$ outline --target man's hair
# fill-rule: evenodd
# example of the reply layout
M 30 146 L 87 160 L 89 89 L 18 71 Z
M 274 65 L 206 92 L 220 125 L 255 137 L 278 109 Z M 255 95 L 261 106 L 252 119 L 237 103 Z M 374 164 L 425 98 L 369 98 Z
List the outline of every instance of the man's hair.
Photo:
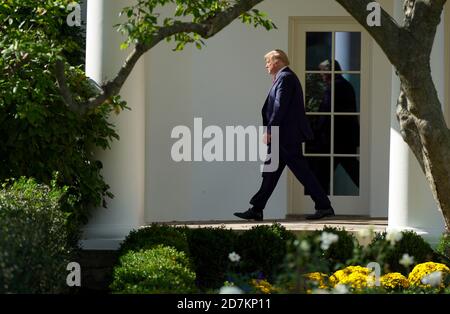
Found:
M 319 64 L 319 70 L 322 66 L 325 70 L 326 71 L 331 71 L 331 63 L 329 59 L 326 60 Z M 336 59 L 334 62 L 335 67 L 335 71 L 342 71 L 341 67 L 338 61 Z
M 266 60 L 270 58 L 270 60 L 277 60 L 281 61 L 284 65 L 288 66 L 290 63 L 288 57 L 285 52 L 279 49 L 276 49 L 271 51 L 264 56 L 265 61 Z

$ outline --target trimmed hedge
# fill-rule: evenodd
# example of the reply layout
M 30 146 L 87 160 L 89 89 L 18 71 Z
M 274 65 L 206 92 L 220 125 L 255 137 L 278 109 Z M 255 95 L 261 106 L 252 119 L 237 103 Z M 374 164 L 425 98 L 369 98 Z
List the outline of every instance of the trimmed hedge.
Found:
M 267 278 L 271 280 L 275 277 L 277 272 L 282 266 L 287 250 L 287 243 L 296 237 L 289 232 L 282 226 L 277 223 L 270 226 L 264 225 L 260 225 L 244 232 L 239 236 L 237 245 L 236 246 L 236 251 L 241 257 L 241 271 L 244 273 L 260 273 L 261 277 Z
M 155 248 L 163 245 L 169 248 L 174 252 L 183 254 L 186 267 L 195 271 L 196 276 L 195 283 L 199 290 L 208 291 L 221 287 L 227 279 L 227 275 L 233 270 L 248 274 L 258 272 L 264 277 L 273 278 L 277 270 L 282 264 L 287 250 L 285 245 L 296 237 L 279 224 L 274 224 L 270 226 L 257 226 L 240 234 L 224 228 L 206 228 L 190 229 L 186 227 L 174 227 L 155 223 L 148 227 L 132 231 L 121 245 L 119 253 L 121 257 L 120 262 L 114 269 L 114 280 L 110 287 L 113 292 L 126 293 L 157 293 L 168 290 L 168 283 L 161 283 L 161 279 L 154 280 L 154 266 L 146 264 L 159 264 L 155 259 Z M 183 279 L 187 270 L 182 267 L 171 267 L 170 270 L 162 269 L 163 272 L 170 273 L 166 276 L 175 276 L 178 271 Z M 232 252 L 237 252 L 241 257 L 241 261 L 238 265 L 231 263 L 228 256 Z M 136 274 L 133 278 L 133 268 Z
M 73 248 L 69 245 L 70 235 L 68 224 L 68 215 L 61 210 L 61 200 L 65 194 L 65 190 L 36 183 L 33 179 L 22 178 L 9 185 L 5 184 L 0 192 L 0 293 L 58 293 L 67 292 L 66 277 L 68 273 L 66 269 L 68 263 L 72 261 Z
M 189 256 L 189 248 L 185 228 L 177 228 L 170 226 L 153 223 L 150 226 L 131 231 L 122 243 L 119 249 L 119 255 L 123 255 L 130 251 L 137 251 L 151 249 L 158 245 L 164 244 L 162 245 L 173 247 L 177 250 L 185 253 Z
M 178 252 L 175 248 L 159 245 L 152 249 L 139 251 L 140 252 L 131 251 L 120 257 L 119 265 L 114 270 L 113 277 L 113 281 L 110 287 L 113 293 L 135 294 L 152 293 L 191 293 L 196 291 L 195 282 L 196 275 L 191 269 L 189 260 L 184 252 Z
M 234 252 L 238 236 L 234 231 L 225 229 L 226 228 L 200 228 L 187 230 L 189 249 L 196 274 L 197 274 L 197 286 L 203 289 L 220 288 L 226 279 L 226 275 L 230 262 L 228 257 L 229 253 Z

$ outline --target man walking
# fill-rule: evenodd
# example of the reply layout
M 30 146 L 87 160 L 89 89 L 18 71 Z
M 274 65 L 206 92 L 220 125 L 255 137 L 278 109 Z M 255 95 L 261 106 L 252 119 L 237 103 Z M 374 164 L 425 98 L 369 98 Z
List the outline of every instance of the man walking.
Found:
M 297 76 L 289 67 L 289 61 L 287 55 L 281 50 L 273 50 L 265 55 L 265 67 L 273 79 L 273 84 L 262 110 L 263 124 L 267 129 L 263 139 L 264 143 L 268 145 L 269 152 L 277 147 L 271 147 L 271 127 L 276 125 L 279 129 L 279 156 L 278 169 L 273 172 L 263 172 L 263 179 L 260 189 L 250 200 L 251 207 L 247 211 L 234 213 L 234 215 L 240 218 L 259 221 L 263 221 L 263 211 L 286 165 L 308 191 L 315 204 L 316 213 L 305 218 L 310 219 L 319 219 L 329 216 L 334 216 L 334 212 L 329 199 L 318 181 L 309 168 L 307 162 L 302 153 L 301 144 L 307 140 L 312 140 L 313 134 L 307 119 L 304 108 L 302 87 Z

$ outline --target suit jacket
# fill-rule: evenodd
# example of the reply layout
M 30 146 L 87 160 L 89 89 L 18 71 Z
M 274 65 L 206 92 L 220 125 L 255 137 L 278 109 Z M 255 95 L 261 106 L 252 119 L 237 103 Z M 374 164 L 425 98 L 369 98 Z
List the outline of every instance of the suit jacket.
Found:
M 280 131 L 279 135 L 280 145 L 293 147 L 313 138 L 313 133 L 306 117 L 303 98 L 303 92 L 300 81 L 294 72 L 286 66 L 278 75 L 276 80 L 273 84 L 262 110 L 263 125 L 267 127 L 267 132 L 270 134 L 272 126 L 278 126 Z

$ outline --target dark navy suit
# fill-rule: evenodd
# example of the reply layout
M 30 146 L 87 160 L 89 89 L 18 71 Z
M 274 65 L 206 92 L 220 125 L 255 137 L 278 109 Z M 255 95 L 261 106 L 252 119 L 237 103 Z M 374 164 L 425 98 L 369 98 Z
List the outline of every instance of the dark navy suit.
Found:
M 264 209 L 286 165 L 307 190 L 315 203 L 315 209 L 319 210 L 331 208 L 330 202 L 326 194 L 318 181 L 309 168 L 306 160 L 302 153 L 301 143 L 313 139 L 313 134 L 305 114 L 302 88 L 299 80 L 295 73 L 287 67 L 278 73 L 263 107 L 262 111 L 263 125 L 267 127 L 267 132 L 270 134 L 272 126 L 279 126 L 279 164 L 278 169 L 274 172 L 264 172 L 262 185 L 259 190 L 252 198 L 249 203 L 256 209 Z M 271 145 L 268 148 L 270 154 Z

